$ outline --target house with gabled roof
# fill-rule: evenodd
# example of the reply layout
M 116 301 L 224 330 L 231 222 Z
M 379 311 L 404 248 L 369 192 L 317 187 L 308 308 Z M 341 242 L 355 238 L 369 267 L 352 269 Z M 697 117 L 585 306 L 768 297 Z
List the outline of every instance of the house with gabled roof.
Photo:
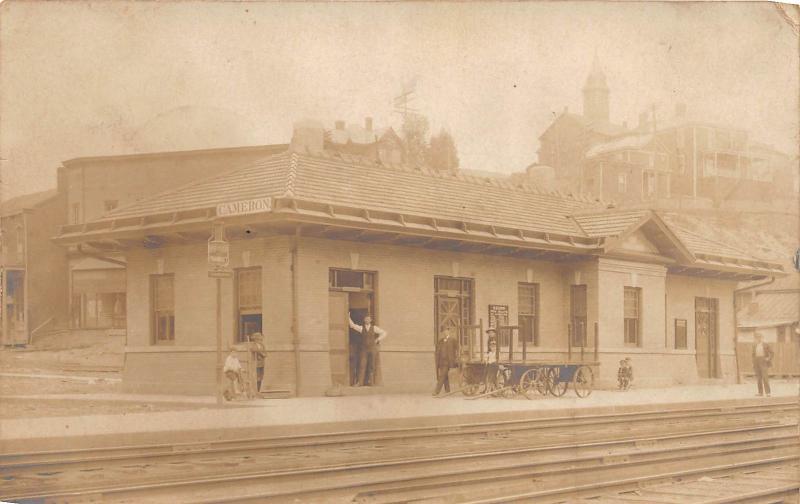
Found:
M 660 111 L 657 117 L 655 107 L 639 115 L 638 123 L 629 128 L 626 121 L 616 125 L 610 121 L 609 85 L 596 57 L 583 89 L 583 109 L 581 114 L 572 113 L 567 109 L 555 117 L 539 137 L 538 164 L 552 168 L 554 175 L 554 183 L 563 190 L 598 196 L 604 200 L 627 205 L 645 204 L 667 208 L 676 208 L 675 200 L 686 200 L 688 205 L 719 206 L 728 201 L 767 204 L 778 208 L 796 205 L 800 180 L 797 175 L 797 160 L 771 146 L 755 141 L 745 129 L 694 117 L 683 103 L 676 103 L 673 115 Z M 530 178 L 537 173 L 529 168 L 524 173 L 515 174 L 515 178 Z
M 333 385 L 348 386 L 351 367 L 347 317 L 358 321 L 368 313 L 388 334 L 380 348 L 383 391 L 428 391 L 434 383 L 434 345 L 443 330 L 455 328 L 464 346 L 491 323 L 511 328 L 500 344 L 520 349 L 525 341 L 528 359 L 591 361 L 600 387 L 614 384 L 619 359 L 632 356 L 641 386 L 716 380 L 735 381 L 733 297 L 737 282 L 784 275 L 782 266 L 713 242 L 677 225 L 658 212 L 610 210 L 597 201 L 460 173 L 442 173 L 324 149 L 324 131 L 307 125 L 295 133 L 290 149 L 119 208 L 90 223 L 63 226 L 55 241 L 124 255 L 127 263 L 127 341 L 123 384 L 133 391 L 208 393 L 215 389 L 216 282 L 208 276 L 209 242 L 214 226 L 224 226 L 232 278 L 221 279 L 221 329 L 225 348 L 263 331 L 267 350 L 265 388 L 290 389 L 300 395 L 321 395 Z

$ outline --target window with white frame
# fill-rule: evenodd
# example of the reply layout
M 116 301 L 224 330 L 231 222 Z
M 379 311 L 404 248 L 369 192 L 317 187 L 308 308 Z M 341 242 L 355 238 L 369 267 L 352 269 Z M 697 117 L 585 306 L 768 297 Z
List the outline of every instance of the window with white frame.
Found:
M 624 341 L 626 345 L 635 346 L 639 346 L 641 317 L 641 289 L 634 287 L 624 287 Z
M 518 283 L 518 315 L 519 337 L 528 344 L 539 345 L 538 318 L 539 284 L 533 283 Z
M 570 308 L 572 346 L 577 347 L 583 347 L 587 345 L 587 285 L 571 285 Z
M 151 307 L 152 339 L 155 344 L 173 343 L 175 339 L 174 289 L 174 275 L 170 274 L 164 274 L 160 275 L 151 275 Z

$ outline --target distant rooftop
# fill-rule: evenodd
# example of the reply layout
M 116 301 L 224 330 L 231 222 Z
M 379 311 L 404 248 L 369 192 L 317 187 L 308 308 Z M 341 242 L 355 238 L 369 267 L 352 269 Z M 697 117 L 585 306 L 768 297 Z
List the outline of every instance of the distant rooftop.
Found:
M 59 192 L 55 189 L 48 190 L 24 195 L 9 199 L 0 203 L 0 216 L 4 217 L 20 213 L 21 211 L 32 209 L 56 196 Z

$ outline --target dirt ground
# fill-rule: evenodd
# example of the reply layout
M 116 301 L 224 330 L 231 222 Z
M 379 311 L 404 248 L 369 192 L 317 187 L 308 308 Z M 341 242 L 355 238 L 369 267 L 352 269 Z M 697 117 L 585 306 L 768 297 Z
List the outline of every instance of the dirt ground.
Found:
M 0 410 L 0 419 L 69 416 L 89 414 L 93 415 L 120 414 L 188 410 L 193 410 L 214 407 L 201 405 L 166 403 L 145 403 L 106 401 L 42 400 L 35 401 L 10 398 L 3 398 Z
M 64 394 L 123 394 L 119 376 L 123 362 L 124 337 L 104 335 L 104 333 L 70 335 L 38 341 L 34 345 L 23 348 L 0 348 L 0 419 L 82 415 L 87 414 L 118 414 L 195 409 L 210 407 L 205 404 L 120 401 L 88 401 L 57 398 Z M 27 395 L 49 395 L 48 399 L 34 399 L 17 397 Z M 35 375 L 31 376 L 16 376 L 12 375 Z

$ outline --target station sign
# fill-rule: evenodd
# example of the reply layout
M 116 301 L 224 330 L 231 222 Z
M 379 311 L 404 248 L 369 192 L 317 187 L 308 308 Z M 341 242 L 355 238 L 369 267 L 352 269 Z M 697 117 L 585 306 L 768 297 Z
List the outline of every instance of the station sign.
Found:
M 272 200 L 269 196 L 264 198 L 260 198 L 222 203 L 217 205 L 216 210 L 217 217 L 223 217 L 244 215 L 251 214 L 268 212 L 272 210 Z
M 212 240 L 208 242 L 208 260 L 209 270 L 219 270 L 228 267 L 230 260 L 230 247 L 228 241 L 216 240 Z

